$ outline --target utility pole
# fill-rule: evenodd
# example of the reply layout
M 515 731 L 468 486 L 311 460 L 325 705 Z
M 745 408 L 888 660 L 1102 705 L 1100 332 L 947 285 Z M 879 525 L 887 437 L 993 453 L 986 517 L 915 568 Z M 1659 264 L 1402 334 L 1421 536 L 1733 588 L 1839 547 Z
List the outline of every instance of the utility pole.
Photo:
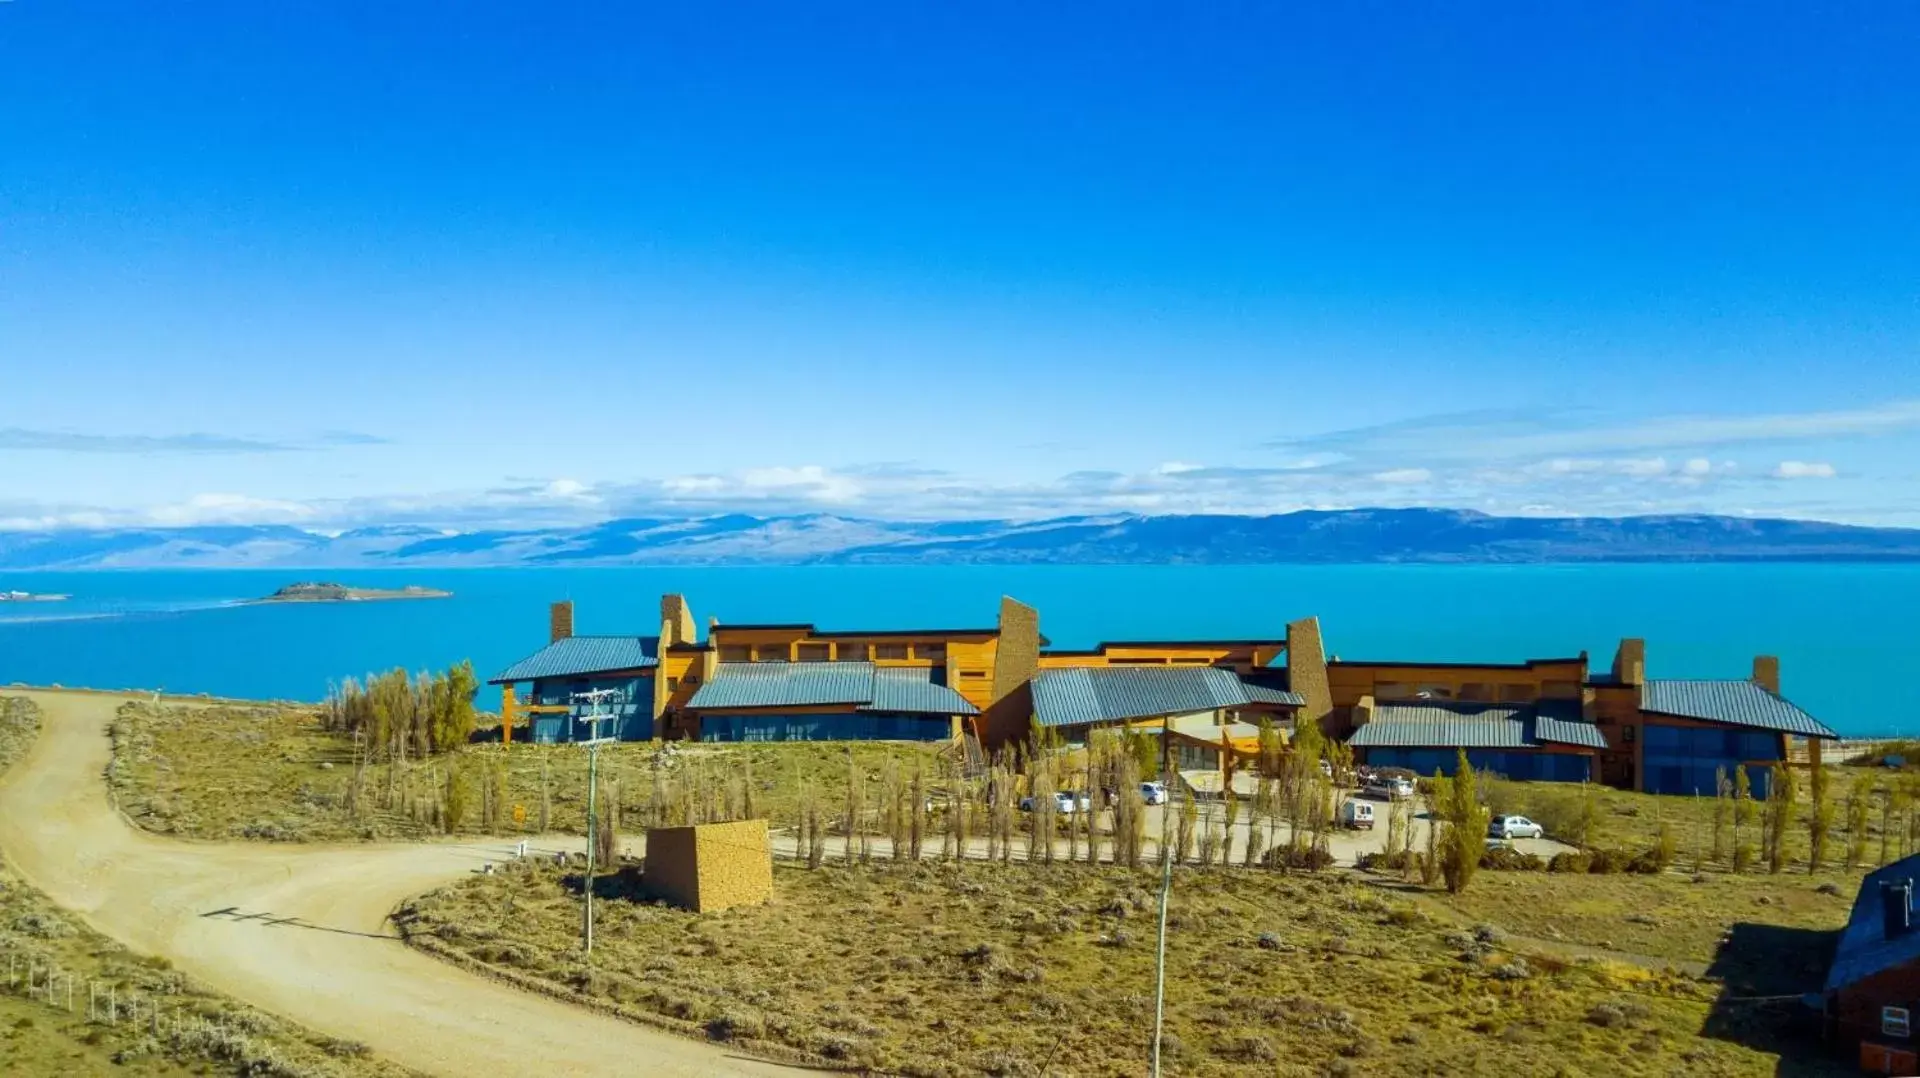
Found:
M 1161 842 L 1163 870 L 1159 900 L 1159 915 L 1156 964 L 1155 1012 L 1151 1067 L 1152 1078 L 1160 1078 L 1164 1013 L 1165 966 L 1168 911 L 1173 859 L 1178 847 L 1169 848 L 1166 826 L 1169 813 L 1163 813 Z M 1170 810 L 1172 805 L 1171 789 L 1179 784 L 1172 783 L 1166 804 Z M 1163 725 L 1162 746 L 1166 746 L 1169 742 Z
M 589 724 L 589 736 L 584 743 L 589 755 L 586 868 L 583 883 L 583 942 L 585 954 L 591 955 L 593 943 L 593 890 L 597 836 L 597 758 L 599 747 L 610 738 L 601 737 L 599 723 L 614 717 L 603 710 L 604 703 L 620 694 L 618 690 L 603 689 L 573 694 L 571 698 L 577 707 L 584 704 L 589 710 L 579 718 Z

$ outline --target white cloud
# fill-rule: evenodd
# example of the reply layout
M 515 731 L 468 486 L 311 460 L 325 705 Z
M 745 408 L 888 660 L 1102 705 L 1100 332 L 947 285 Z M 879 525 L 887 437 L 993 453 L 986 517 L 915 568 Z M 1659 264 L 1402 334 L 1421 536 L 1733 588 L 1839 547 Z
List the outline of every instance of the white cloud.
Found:
M 761 492 L 783 494 L 798 494 L 811 500 L 827 503 L 848 503 L 857 500 L 863 492 L 861 484 L 851 477 L 817 465 L 749 469 L 739 474 L 738 485 L 742 493 Z
M 296 524 L 308 522 L 318 516 L 318 510 L 312 505 L 294 501 L 262 498 L 230 493 L 202 493 L 194 496 L 184 503 L 157 506 L 145 511 L 146 522 L 157 526 L 170 527 L 232 523 L 265 524 L 271 523 Z
M 1824 479 L 1836 477 L 1837 472 L 1833 464 L 1822 462 L 1806 462 L 1794 460 L 1785 460 L 1775 466 L 1770 475 L 1777 479 Z
M 1669 469 L 1668 462 L 1663 458 L 1634 459 L 1564 458 L 1551 459 L 1534 466 L 1529 470 L 1539 473 L 1562 476 L 1575 475 L 1613 475 L 1633 477 L 1651 477 L 1665 475 Z
M 0 450 L 13 450 L 87 454 L 122 454 L 145 455 L 159 453 L 206 454 L 244 454 L 273 453 L 310 449 L 386 445 L 388 440 L 377 436 L 349 431 L 329 431 L 306 439 L 278 440 L 197 432 L 160 434 L 103 434 L 8 427 L 0 429 Z
M 593 504 L 601 501 L 593 487 L 586 483 L 571 478 L 559 478 L 546 483 L 538 492 L 540 496 L 557 501 Z
M 1726 512 L 1736 507 L 1767 515 L 1920 523 L 1913 515 L 1862 509 L 1852 501 L 1803 498 L 1802 491 L 1844 491 L 1845 484 L 1789 486 L 1772 479 L 1835 477 L 1833 465 L 1796 460 L 1744 469 L 1709 457 L 1564 457 L 1519 464 L 1367 467 L 1350 461 L 1312 467 L 1165 462 L 1135 472 L 1083 470 L 1041 479 L 996 482 L 898 463 L 882 466 L 772 465 L 735 471 L 611 482 L 532 478 L 497 488 L 300 501 L 238 494 L 204 494 L 182 504 L 132 508 L 0 501 L 0 530 L 233 523 L 281 523 L 316 530 L 399 523 L 465 530 L 580 526 L 618 518 L 687 519 L 734 512 L 768 516 L 814 513 L 880 519 L 1034 519 L 1068 516 L 1102 517 L 1126 513 L 1263 515 L 1315 508 L 1442 506 L 1513 515 L 1605 515 Z
M 94 529 L 110 527 L 113 521 L 108 514 L 99 511 L 48 512 L 40 515 L 13 515 L 0 517 L 0 532 L 13 531 L 48 531 L 68 529 Z
M 1582 458 L 1657 451 L 1863 437 L 1920 429 L 1920 399 L 1890 401 L 1858 408 L 1811 412 L 1750 415 L 1675 415 L 1638 418 L 1609 417 L 1577 409 L 1553 408 L 1418 416 L 1393 422 L 1274 441 L 1275 447 L 1336 453 L 1345 458 L 1378 461 L 1388 457 L 1450 461 L 1516 462 L 1552 458 Z

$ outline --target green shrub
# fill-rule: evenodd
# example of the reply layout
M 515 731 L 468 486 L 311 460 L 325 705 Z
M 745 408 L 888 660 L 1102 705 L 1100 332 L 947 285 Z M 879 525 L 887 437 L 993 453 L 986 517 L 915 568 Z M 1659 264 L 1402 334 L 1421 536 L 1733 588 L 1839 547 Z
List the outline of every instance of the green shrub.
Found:
M 1323 847 L 1303 848 L 1290 851 L 1283 846 L 1268 852 L 1262 859 L 1268 867 L 1282 867 L 1318 871 L 1333 865 L 1334 857 L 1329 850 Z
M 1643 871 L 1634 865 L 1643 855 L 1630 854 L 1620 850 L 1596 849 L 1589 852 L 1589 873 L 1602 875 Z
M 1382 872 L 1403 872 L 1413 861 L 1413 854 L 1403 849 L 1390 852 L 1371 852 L 1360 855 L 1355 866 L 1365 871 Z
M 1543 871 L 1547 869 L 1547 862 L 1536 854 L 1526 853 L 1505 846 L 1486 847 L 1480 858 L 1480 868 L 1505 871 Z
M 1553 856 L 1548 863 L 1547 870 L 1553 873 L 1563 873 L 1584 874 L 1590 871 L 1592 859 L 1589 853 L 1583 851 L 1562 852 Z

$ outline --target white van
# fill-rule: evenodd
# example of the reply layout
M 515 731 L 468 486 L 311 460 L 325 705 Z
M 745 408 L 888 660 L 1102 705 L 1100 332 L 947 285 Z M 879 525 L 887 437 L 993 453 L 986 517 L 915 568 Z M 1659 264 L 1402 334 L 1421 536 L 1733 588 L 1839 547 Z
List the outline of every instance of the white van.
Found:
M 1349 799 L 1341 803 L 1339 822 L 1344 827 L 1357 830 L 1370 830 L 1374 828 L 1375 814 L 1375 805 L 1371 802 L 1355 799 Z

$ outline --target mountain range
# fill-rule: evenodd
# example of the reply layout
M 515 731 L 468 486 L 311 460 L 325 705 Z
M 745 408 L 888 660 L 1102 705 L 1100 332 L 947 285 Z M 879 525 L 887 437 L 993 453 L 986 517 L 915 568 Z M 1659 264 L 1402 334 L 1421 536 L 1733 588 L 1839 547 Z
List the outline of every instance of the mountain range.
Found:
M 1213 515 L 1070 517 L 1033 521 L 898 522 L 818 514 L 763 517 L 727 515 L 682 519 L 619 519 L 581 527 L 457 532 L 412 525 L 389 525 L 326 533 L 279 525 L 0 532 L 0 570 L 129 568 L 354 568 L 577 565 L 802 564 L 965 564 L 1508 563 L 1612 561 L 1920 561 L 1920 530 L 1866 527 L 1806 521 L 1698 515 L 1620 517 L 1497 517 L 1471 511 L 1417 508 L 1304 511 L 1268 516 Z

